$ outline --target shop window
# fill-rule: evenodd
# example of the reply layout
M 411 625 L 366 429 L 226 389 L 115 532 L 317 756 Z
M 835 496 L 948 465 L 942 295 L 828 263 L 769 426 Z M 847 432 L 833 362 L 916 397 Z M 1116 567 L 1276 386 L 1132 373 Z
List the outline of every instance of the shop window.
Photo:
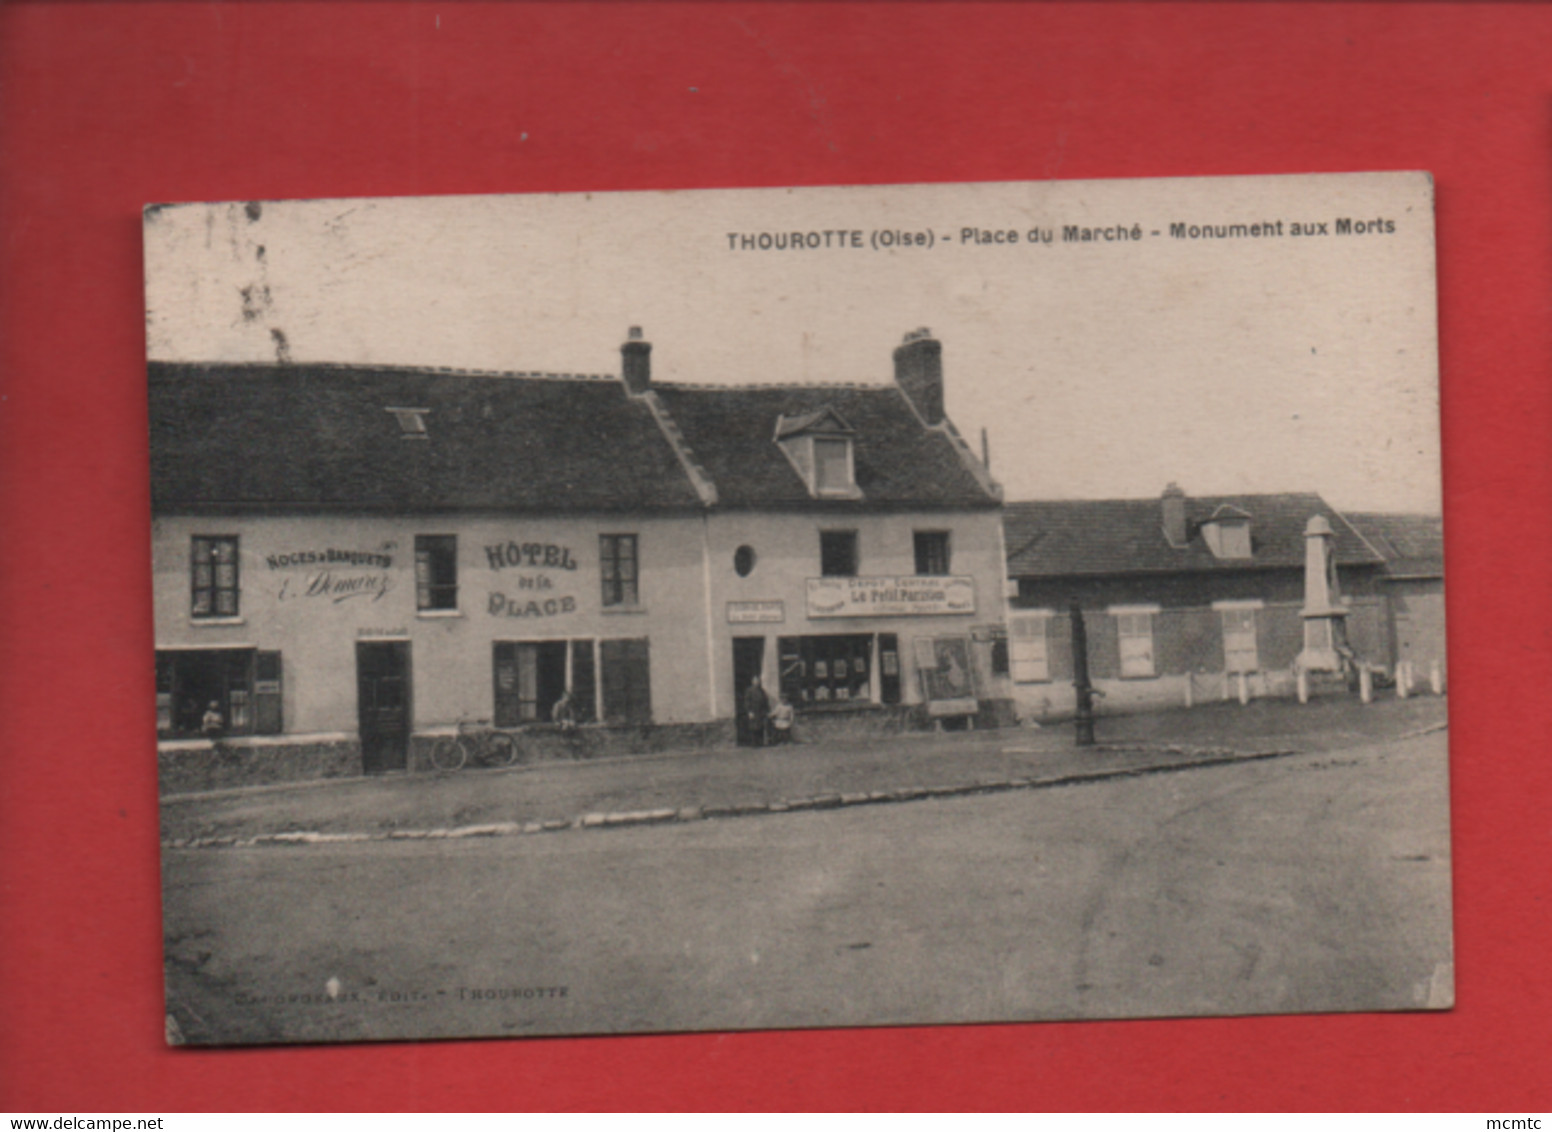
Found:
M 914 537 L 916 575 L 942 576 L 950 574 L 950 534 L 946 531 L 916 531 Z
M 599 643 L 600 676 L 604 723 L 617 725 L 646 725 L 652 722 L 650 678 L 649 641 L 642 639 L 605 640 Z
M 159 650 L 156 655 L 157 728 L 160 738 L 195 738 L 204 736 L 203 721 L 212 703 L 222 719 L 221 736 L 280 732 L 282 724 L 281 697 L 281 653 L 244 648 L 198 650 Z
M 458 609 L 457 591 L 457 541 L 454 535 L 418 535 L 415 541 L 415 556 L 417 609 L 421 611 L 449 611 Z
M 198 618 L 225 618 L 239 616 L 238 536 L 195 536 L 192 541 L 192 616 Z
M 1256 613 L 1253 607 L 1228 607 L 1220 609 L 1222 624 L 1226 672 L 1232 673 L 1256 671 L 1258 667 Z
M 554 705 L 567 689 L 568 641 L 494 642 L 493 649 L 495 692 L 495 726 L 514 727 L 532 723 L 549 722 Z
M 639 570 L 637 536 L 633 534 L 607 534 L 600 536 L 600 556 L 602 587 L 602 603 L 604 607 L 619 606 L 631 607 L 639 604 Z
M 872 659 L 874 638 L 870 635 L 828 635 L 778 639 L 778 650 L 780 691 L 794 706 L 804 707 L 838 703 L 866 703 L 872 701 Z M 894 679 L 898 681 L 898 657 Z
M 821 575 L 829 577 L 852 577 L 858 574 L 858 560 L 857 531 L 820 531 L 820 559 Z
M 1042 683 L 1051 681 L 1049 665 L 1048 642 L 1049 614 L 1044 612 L 1034 613 L 1009 613 L 1008 629 L 1009 671 L 1014 683 Z
M 1153 610 L 1111 610 L 1117 619 L 1120 659 L 1120 674 L 1122 678 L 1146 678 L 1156 676 L 1153 633 Z

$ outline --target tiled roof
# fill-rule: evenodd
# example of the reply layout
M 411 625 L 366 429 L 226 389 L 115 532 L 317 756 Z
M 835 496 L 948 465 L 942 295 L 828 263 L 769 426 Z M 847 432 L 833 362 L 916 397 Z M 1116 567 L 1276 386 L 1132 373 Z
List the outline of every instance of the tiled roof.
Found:
M 951 426 L 926 427 L 895 386 L 652 387 L 645 397 L 631 397 L 620 380 L 572 375 L 505 375 L 413 368 L 330 365 L 208 364 L 153 362 L 149 367 L 153 507 L 160 509 L 235 507 L 355 508 L 369 510 L 665 510 L 709 507 L 996 507 L 1000 498 Z M 815 500 L 775 440 L 778 418 L 811 415 L 828 407 L 852 429 L 859 500 Z M 408 439 L 418 420 L 425 424 L 424 439 Z
M 627 396 L 617 379 L 483 375 L 422 369 L 313 365 L 184 364 L 152 362 L 149 367 L 152 497 L 155 508 L 272 506 L 329 507 L 415 511 L 436 509 L 619 510 L 694 508 L 701 500 L 647 406 Z M 392 408 L 425 410 L 426 440 L 408 439 Z
M 1441 577 L 1443 573 L 1444 553 L 1442 518 L 1437 515 L 1414 513 L 1363 513 L 1347 513 L 1348 520 L 1361 531 L 1367 540 L 1386 560 L 1386 572 L 1394 576 L 1425 577 Z
M 1161 502 L 1159 498 L 1009 503 L 1003 511 L 1010 577 L 1090 576 L 1147 573 L 1218 571 L 1304 566 L 1304 529 L 1311 516 L 1323 515 L 1333 527 L 1338 565 L 1378 565 L 1381 559 L 1344 517 L 1313 492 L 1191 498 L 1185 500 L 1189 539 L 1184 547 L 1172 548 L 1163 534 Z M 1198 526 L 1226 506 L 1249 514 L 1253 557 L 1249 559 L 1218 559 L 1205 545 Z
M 899 506 L 980 508 L 997 506 L 1000 497 L 971 470 L 975 459 L 952 429 L 925 427 L 896 386 L 788 386 L 722 387 L 663 384 L 652 388 L 682 433 L 695 462 L 705 469 L 716 488 L 720 504 L 731 508 L 813 506 L 858 509 Z M 775 440 L 778 419 L 814 414 L 828 405 L 854 432 L 854 461 L 859 500 L 816 501 Z

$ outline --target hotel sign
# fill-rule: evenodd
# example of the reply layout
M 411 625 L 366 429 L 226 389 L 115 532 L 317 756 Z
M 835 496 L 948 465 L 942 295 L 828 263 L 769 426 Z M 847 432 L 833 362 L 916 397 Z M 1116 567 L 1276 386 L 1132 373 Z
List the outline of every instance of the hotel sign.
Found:
M 973 614 L 975 610 L 974 580 L 967 576 L 872 576 L 811 578 L 807 580 L 807 613 L 810 618 L 889 617 Z

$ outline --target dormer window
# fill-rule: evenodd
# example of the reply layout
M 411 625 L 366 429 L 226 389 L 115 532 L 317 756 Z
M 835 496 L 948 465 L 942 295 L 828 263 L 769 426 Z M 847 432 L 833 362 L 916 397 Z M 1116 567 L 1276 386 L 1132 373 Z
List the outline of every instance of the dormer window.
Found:
M 425 419 L 425 415 L 431 411 L 427 408 L 389 407 L 386 410 L 394 416 L 404 439 L 413 440 L 428 440 L 429 436 Z
M 791 417 L 784 415 L 778 418 L 775 441 L 816 498 L 860 498 L 855 477 L 854 430 L 833 408 L 824 406 L 816 410 Z
M 815 457 L 815 489 L 820 494 L 849 493 L 853 487 L 852 455 L 850 438 L 816 437 L 813 441 Z
M 1251 515 L 1241 509 L 1225 504 L 1217 509 L 1201 526 L 1203 540 L 1215 557 L 1222 559 L 1248 559 L 1252 557 L 1252 548 L 1250 526 Z

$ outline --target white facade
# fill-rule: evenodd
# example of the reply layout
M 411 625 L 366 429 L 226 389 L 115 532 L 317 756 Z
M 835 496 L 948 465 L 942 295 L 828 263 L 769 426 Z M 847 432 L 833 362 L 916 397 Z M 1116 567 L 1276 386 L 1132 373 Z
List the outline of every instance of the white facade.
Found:
M 462 721 L 502 717 L 501 645 L 571 642 L 549 655 L 561 674 L 536 691 L 526 667 L 508 675 L 507 697 L 553 701 L 557 679 L 586 695 L 583 721 L 611 722 L 605 641 L 644 641 L 650 674 L 649 715 L 628 723 L 700 724 L 735 716 L 738 682 L 758 639 L 759 674 L 774 698 L 783 685 L 781 643 L 815 638 L 867 638 L 865 674 L 854 671 L 844 701 L 799 703 L 800 712 L 921 703 L 925 691 L 917 670 L 923 640 L 964 639 L 980 698 L 995 694 L 989 631 L 1003 616 L 998 512 L 987 511 L 802 514 L 737 512 L 676 516 L 609 515 L 512 518 L 492 515 L 380 516 L 224 514 L 162 515 L 152 521 L 160 731 L 166 738 L 191 737 L 207 698 L 218 697 L 229 736 L 269 730 L 290 736 L 356 736 L 365 724 L 362 646 L 397 643 L 405 662 L 404 712 L 410 734 L 436 733 Z M 196 541 L 235 540 L 234 611 L 228 614 L 200 601 Z M 456 573 L 431 599 L 424 563 L 417 577 L 417 540 L 454 540 Z M 603 564 L 606 539 L 634 539 L 635 594 L 609 594 Z M 856 577 L 821 579 L 821 531 L 854 536 Z M 814 592 L 856 584 L 873 604 L 858 615 L 816 607 Z M 941 578 L 917 576 L 917 534 L 948 547 L 948 574 Z M 216 652 L 228 653 L 235 676 L 217 691 L 200 668 Z M 278 654 L 278 673 L 242 675 L 240 657 Z M 278 696 L 279 713 L 266 728 L 257 716 L 260 695 Z M 536 717 L 517 719 L 509 702 L 506 723 L 546 722 L 552 702 L 539 702 Z M 743 640 L 744 669 L 736 669 L 734 638 Z

